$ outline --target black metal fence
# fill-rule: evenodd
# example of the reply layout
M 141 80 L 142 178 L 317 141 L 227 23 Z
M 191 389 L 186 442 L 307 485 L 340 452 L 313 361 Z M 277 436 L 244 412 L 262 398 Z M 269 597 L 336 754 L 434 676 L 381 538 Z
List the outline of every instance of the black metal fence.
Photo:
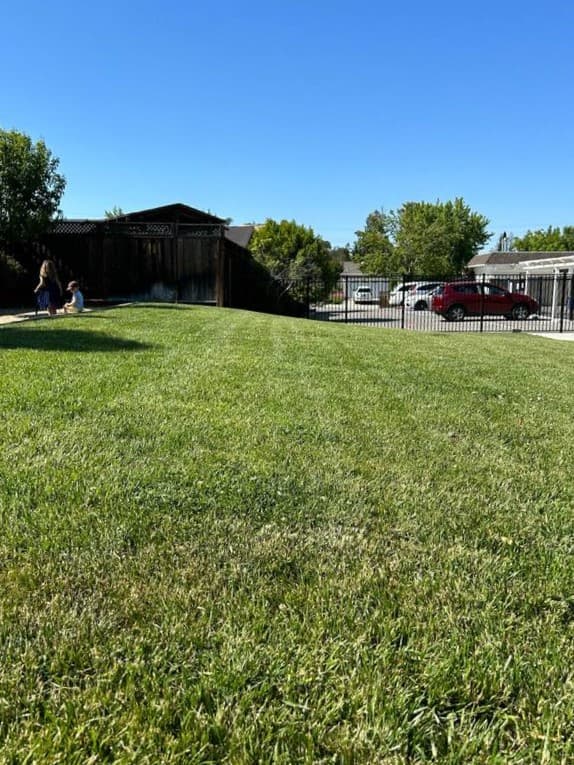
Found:
M 495 332 L 499 331 L 554 332 L 574 331 L 574 274 L 560 271 L 550 274 L 530 273 L 494 274 L 445 280 L 427 276 L 402 275 L 393 277 L 363 276 L 342 276 L 334 288 L 327 291 L 321 282 L 311 279 L 305 279 L 285 285 L 285 289 L 306 305 L 306 317 L 316 320 L 430 332 L 453 331 Z

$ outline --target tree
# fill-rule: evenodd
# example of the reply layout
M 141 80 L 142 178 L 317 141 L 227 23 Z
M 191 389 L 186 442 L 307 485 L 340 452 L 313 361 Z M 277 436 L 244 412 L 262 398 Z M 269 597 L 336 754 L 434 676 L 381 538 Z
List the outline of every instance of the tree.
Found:
M 34 239 L 48 230 L 53 220 L 62 215 L 59 206 L 66 183 L 64 176 L 58 173 L 59 160 L 55 158 L 42 140 L 33 143 L 31 137 L 17 131 L 7 131 L 0 129 L 0 248 L 5 250 L 15 243 Z
M 402 267 L 408 273 L 451 275 L 460 273 L 469 261 L 488 240 L 491 235 L 487 230 L 488 219 L 470 209 L 460 197 L 453 202 L 449 201 L 445 203 L 408 202 L 404 204 L 399 212 L 399 225 L 396 240 L 396 245 Z
M 312 229 L 288 220 L 276 221 L 268 218 L 264 224 L 256 228 L 251 239 L 249 247 L 255 259 L 267 268 L 273 276 L 287 283 L 294 295 L 296 287 L 300 292 L 302 279 L 313 286 L 313 295 L 316 300 L 319 295 L 328 293 L 336 283 L 341 272 L 341 265 L 332 258 L 330 252 L 331 248 L 329 242 L 316 235 Z
M 388 213 L 382 210 L 376 210 L 369 214 L 366 220 L 365 229 L 355 232 L 357 238 L 353 251 L 353 259 L 358 262 L 364 274 L 387 274 L 397 272 L 400 268 L 396 255 L 393 242 L 397 226 L 397 216 L 392 210 Z
M 125 214 L 121 207 L 114 205 L 111 210 L 105 210 L 104 213 L 106 219 L 112 219 L 123 216 Z
M 489 221 L 483 216 L 471 210 L 461 198 L 443 203 L 405 202 L 397 212 L 376 211 L 368 216 L 365 230 L 357 232 L 357 242 L 355 246 L 355 256 L 367 273 L 394 274 L 401 272 L 410 274 L 447 276 L 460 273 L 469 261 L 488 240 L 491 235 L 487 230 Z
M 343 247 L 335 247 L 330 250 L 330 258 L 337 263 L 342 267 L 343 263 L 351 259 L 351 249 L 349 243 Z
M 515 250 L 524 251 L 554 252 L 555 251 L 574 251 L 574 226 L 566 226 L 562 229 L 550 226 L 546 229 L 540 229 L 533 231 L 528 230 L 523 237 L 514 238 L 513 245 Z

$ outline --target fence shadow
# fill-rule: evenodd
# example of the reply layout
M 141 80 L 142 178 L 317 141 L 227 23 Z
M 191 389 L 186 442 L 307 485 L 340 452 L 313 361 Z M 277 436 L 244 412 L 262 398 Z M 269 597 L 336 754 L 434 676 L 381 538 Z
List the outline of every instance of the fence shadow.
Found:
M 343 314 L 325 312 L 319 315 L 310 314 L 310 318 L 319 321 L 323 321 L 340 324 L 348 324 L 346 325 L 361 324 L 371 325 L 373 324 L 400 327 L 401 323 L 400 319 L 365 315 L 361 316 L 349 316 L 347 317 Z
M 178 311 L 188 311 L 198 307 L 208 306 L 212 308 L 215 304 L 213 301 L 200 303 L 187 303 L 182 301 L 178 303 L 158 302 L 132 302 L 128 305 L 130 309 L 139 310 L 151 310 L 156 309 Z M 113 308 L 122 307 L 122 304 L 105 306 L 111 310 Z
M 0 328 L 0 349 L 22 349 L 46 351 L 58 351 L 80 353 L 84 352 L 139 351 L 151 349 L 153 345 L 112 335 L 72 328 L 39 328 L 27 326 L 17 325 Z

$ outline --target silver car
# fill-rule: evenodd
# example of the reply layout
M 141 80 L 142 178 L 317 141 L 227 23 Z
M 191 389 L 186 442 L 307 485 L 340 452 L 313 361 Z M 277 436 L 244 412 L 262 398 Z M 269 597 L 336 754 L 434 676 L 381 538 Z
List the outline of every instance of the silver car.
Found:
M 354 303 L 372 303 L 376 301 L 376 296 L 373 290 L 370 286 L 366 285 L 360 285 L 354 290 L 353 295 L 353 299 Z
M 402 306 L 406 295 L 413 287 L 417 286 L 418 282 L 408 282 L 406 283 L 400 283 L 394 287 L 389 296 L 388 302 L 389 306 Z
M 405 306 L 410 309 L 415 310 L 430 310 L 431 304 L 431 298 L 432 294 L 438 287 L 442 286 L 443 282 L 428 282 L 426 283 L 420 283 L 412 288 L 406 295 L 405 300 Z

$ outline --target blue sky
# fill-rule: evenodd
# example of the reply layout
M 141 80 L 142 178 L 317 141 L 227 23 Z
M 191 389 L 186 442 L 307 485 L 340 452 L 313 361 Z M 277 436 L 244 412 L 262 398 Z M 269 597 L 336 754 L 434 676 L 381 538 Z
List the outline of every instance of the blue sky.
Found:
M 490 218 L 490 231 L 523 234 L 527 229 L 574 224 L 574 57 L 574 3 L 563 2 L 414 0 L 409 3 L 362 0 L 221 1 L 211 4 L 180 0 L 84 3 L 30 1 L 3 4 L 0 55 L 0 126 L 44 139 L 59 161 L 68 184 L 62 205 L 65 217 L 99 217 L 116 204 L 126 212 L 180 201 L 240 223 L 288 218 L 308 226 L 335 245 L 349 243 L 374 208 L 395 209 L 407 201 L 463 198 L 472 209 Z

